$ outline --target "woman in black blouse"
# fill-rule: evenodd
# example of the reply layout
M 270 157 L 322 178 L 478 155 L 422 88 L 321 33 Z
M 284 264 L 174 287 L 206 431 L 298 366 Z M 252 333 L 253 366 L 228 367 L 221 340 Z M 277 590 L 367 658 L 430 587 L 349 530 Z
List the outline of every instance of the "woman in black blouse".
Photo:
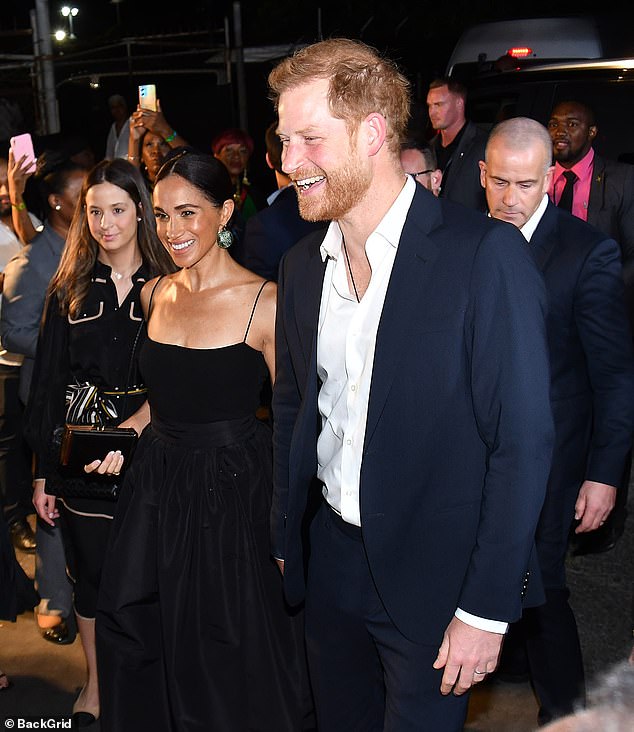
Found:
M 67 421 L 86 424 L 122 425 L 139 429 L 147 422 L 148 408 L 136 361 L 137 345 L 131 362 L 134 340 L 142 336 L 142 312 L 138 296 L 144 283 L 156 274 L 174 271 L 174 266 L 156 237 L 155 221 L 146 187 L 138 170 L 126 160 L 101 161 L 86 177 L 58 269 L 51 283 L 39 341 L 26 418 L 26 430 L 37 458 L 33 501 L 40 519 L 51 525 L 61 518 L 71 576 L 74 581 L 74 605 L 87 664 L 87 680 L 73 707 L 74 722 L 82 727 L 100 716 L 94 635 L 95 609 L 103 559 L 115 505 L 112 501 L 81 498 L 57 498 L 45 492 L 46 480 L 58 479 L 51 443 L 54 430 Z

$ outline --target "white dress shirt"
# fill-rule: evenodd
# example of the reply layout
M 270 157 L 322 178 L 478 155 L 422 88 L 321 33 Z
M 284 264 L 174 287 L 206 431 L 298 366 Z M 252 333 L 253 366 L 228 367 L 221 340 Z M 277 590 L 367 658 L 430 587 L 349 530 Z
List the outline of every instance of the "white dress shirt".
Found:
M 367 239 L 365 249 L 371 268 L 370 283 L 360 303 L 348 285 L 346 256 L 343 252 L 341 230 L 336 220 L 331 223 L 321 246 L 322 259 L 327 260 L 322 292 L 318 326 L 317 369 L 321 385 L 318 402 L 323 427 L 317 442 L 318 477 L 324 484 L 323 493 L 328 504 L 350 524 L 361 526 L 359 486 L 377 331 L 400 238 L 416 189 L 414 179 L 408 175 L 404 187 L 377 227 Z M 458 608 L 454 614 L 462 621 L 477 628 L 499 633 L 506 633 L 508 624 L 475 616 Z
M 322 430 L 317 443 L 318 467 L 317 475 L 324 485 L 324 495 L 329 504 L 349 523 L 360 527 L 359 482 L 377 330 L 400 237 L 415 190 L 415 182 L 408 178 L 400 194 L 366 242 L 365 249 L 371 268 L 371 280 L 360 303 L 349 289 L 346 258 L 342 249 L 342 235 L 337 221 L 331 223 L 321 246 L 322 257 L 327 263 L 322 292 L 318 331 L 317 362 L 318 375 L 322 384 L 319 395 L 318 404 L 322 422 Z
M 529 242 L 546 210 L 549 200 L 549 196 L 544 193 L 544 197 L 535 211 L 520 230 L 524 237 Z

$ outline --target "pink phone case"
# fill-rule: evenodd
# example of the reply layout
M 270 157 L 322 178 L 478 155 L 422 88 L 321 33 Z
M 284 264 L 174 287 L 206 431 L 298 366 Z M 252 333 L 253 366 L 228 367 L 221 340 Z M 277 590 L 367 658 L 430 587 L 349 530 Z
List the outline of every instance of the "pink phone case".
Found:
M 27 155 L 27 162 L 32 164 L 27 168 L 27 172 L 34 172 L 36 168 L 36 160 L 31 136 L 29 133 L 25 133 L 11 138 L 10 142 L 15 162 L 19 161 L 23 156 Z

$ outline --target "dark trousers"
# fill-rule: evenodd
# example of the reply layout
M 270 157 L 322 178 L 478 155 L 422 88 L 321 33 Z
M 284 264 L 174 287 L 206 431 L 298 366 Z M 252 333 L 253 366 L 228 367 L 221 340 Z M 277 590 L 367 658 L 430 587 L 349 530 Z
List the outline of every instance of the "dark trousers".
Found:
M 432 668 L 439 647 L 414 643 L 402 635 L 389 618 L 373 582 L 359 529 L 346 523 L 324 504 L 311 526 L 311 553 L 309 565 L 305 618 L 309 668 L 316 705 L 319 732 L 457 732 L 463 729 L 469 695 L 444 697 L 439 690 L 442 672 Z
M 578 483 L 563 484 L 551 479 L 536 531 L 536 545 L 546 597 L 545 605 L 524 610 L 522 621 L 512 626 L 504 645 L 502 667 L 505 658 L 512 654 L 518 644 L 525 648 L 531 680 L 540 704 L 538 722 L 544 724 L 573 712 L 577 703 L 583 703 L 585 696 L 584 668 L 576 621 L 568 600 L 569 592 L 566 586 L 565 561 L 569 534 L 574 514 L 574 507 L 579 488 Z
M 31 454 L 22 434 L 22 423 L 23 407 L 18 397 L 19 375 L 20 367 L 0 364 L 0 494 L 6 520 L 10 524 L 33 513 L 32 494 Z

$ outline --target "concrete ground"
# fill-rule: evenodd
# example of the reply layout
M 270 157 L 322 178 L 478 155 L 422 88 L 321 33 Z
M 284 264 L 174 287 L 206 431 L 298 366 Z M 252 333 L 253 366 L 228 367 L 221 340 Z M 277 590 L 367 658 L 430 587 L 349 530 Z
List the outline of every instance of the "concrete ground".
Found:
M 590 683 L 593 676 L 628 656 L 632 642 L 631 612 L 634 581 L 634 487 L 630 492 L 630 510 L 625 533 L 614 549 L 604 554 L 567 558 L 571 599 L 578 621 L 587 672 Z M 56 647 L 41 638 L 33 615 L 31 611 L 19 617 L 16 623 L 0 623 L 0 667 L 7 672 L 13 682 L 11 690 L 0 692 L 0 730 L 6 716 L 55 716 L 69 715 L 75 696 L 83 684 L 84 664 L 79 638 L 72 645 Z M 471 732 L 530 732 L 536 729 L 537 705 L 529 683 L 512 684 L 499 682 L 494 677 L 478 687 L 472 695 L 466 731 Z M 34 563 L 32 555 L 20 554 L 19 558 L 28 575 L 33 576 Z M 98 722 L 88 730 L 98 732 Z M 222 730 L 209 732 L 231 732 Z

